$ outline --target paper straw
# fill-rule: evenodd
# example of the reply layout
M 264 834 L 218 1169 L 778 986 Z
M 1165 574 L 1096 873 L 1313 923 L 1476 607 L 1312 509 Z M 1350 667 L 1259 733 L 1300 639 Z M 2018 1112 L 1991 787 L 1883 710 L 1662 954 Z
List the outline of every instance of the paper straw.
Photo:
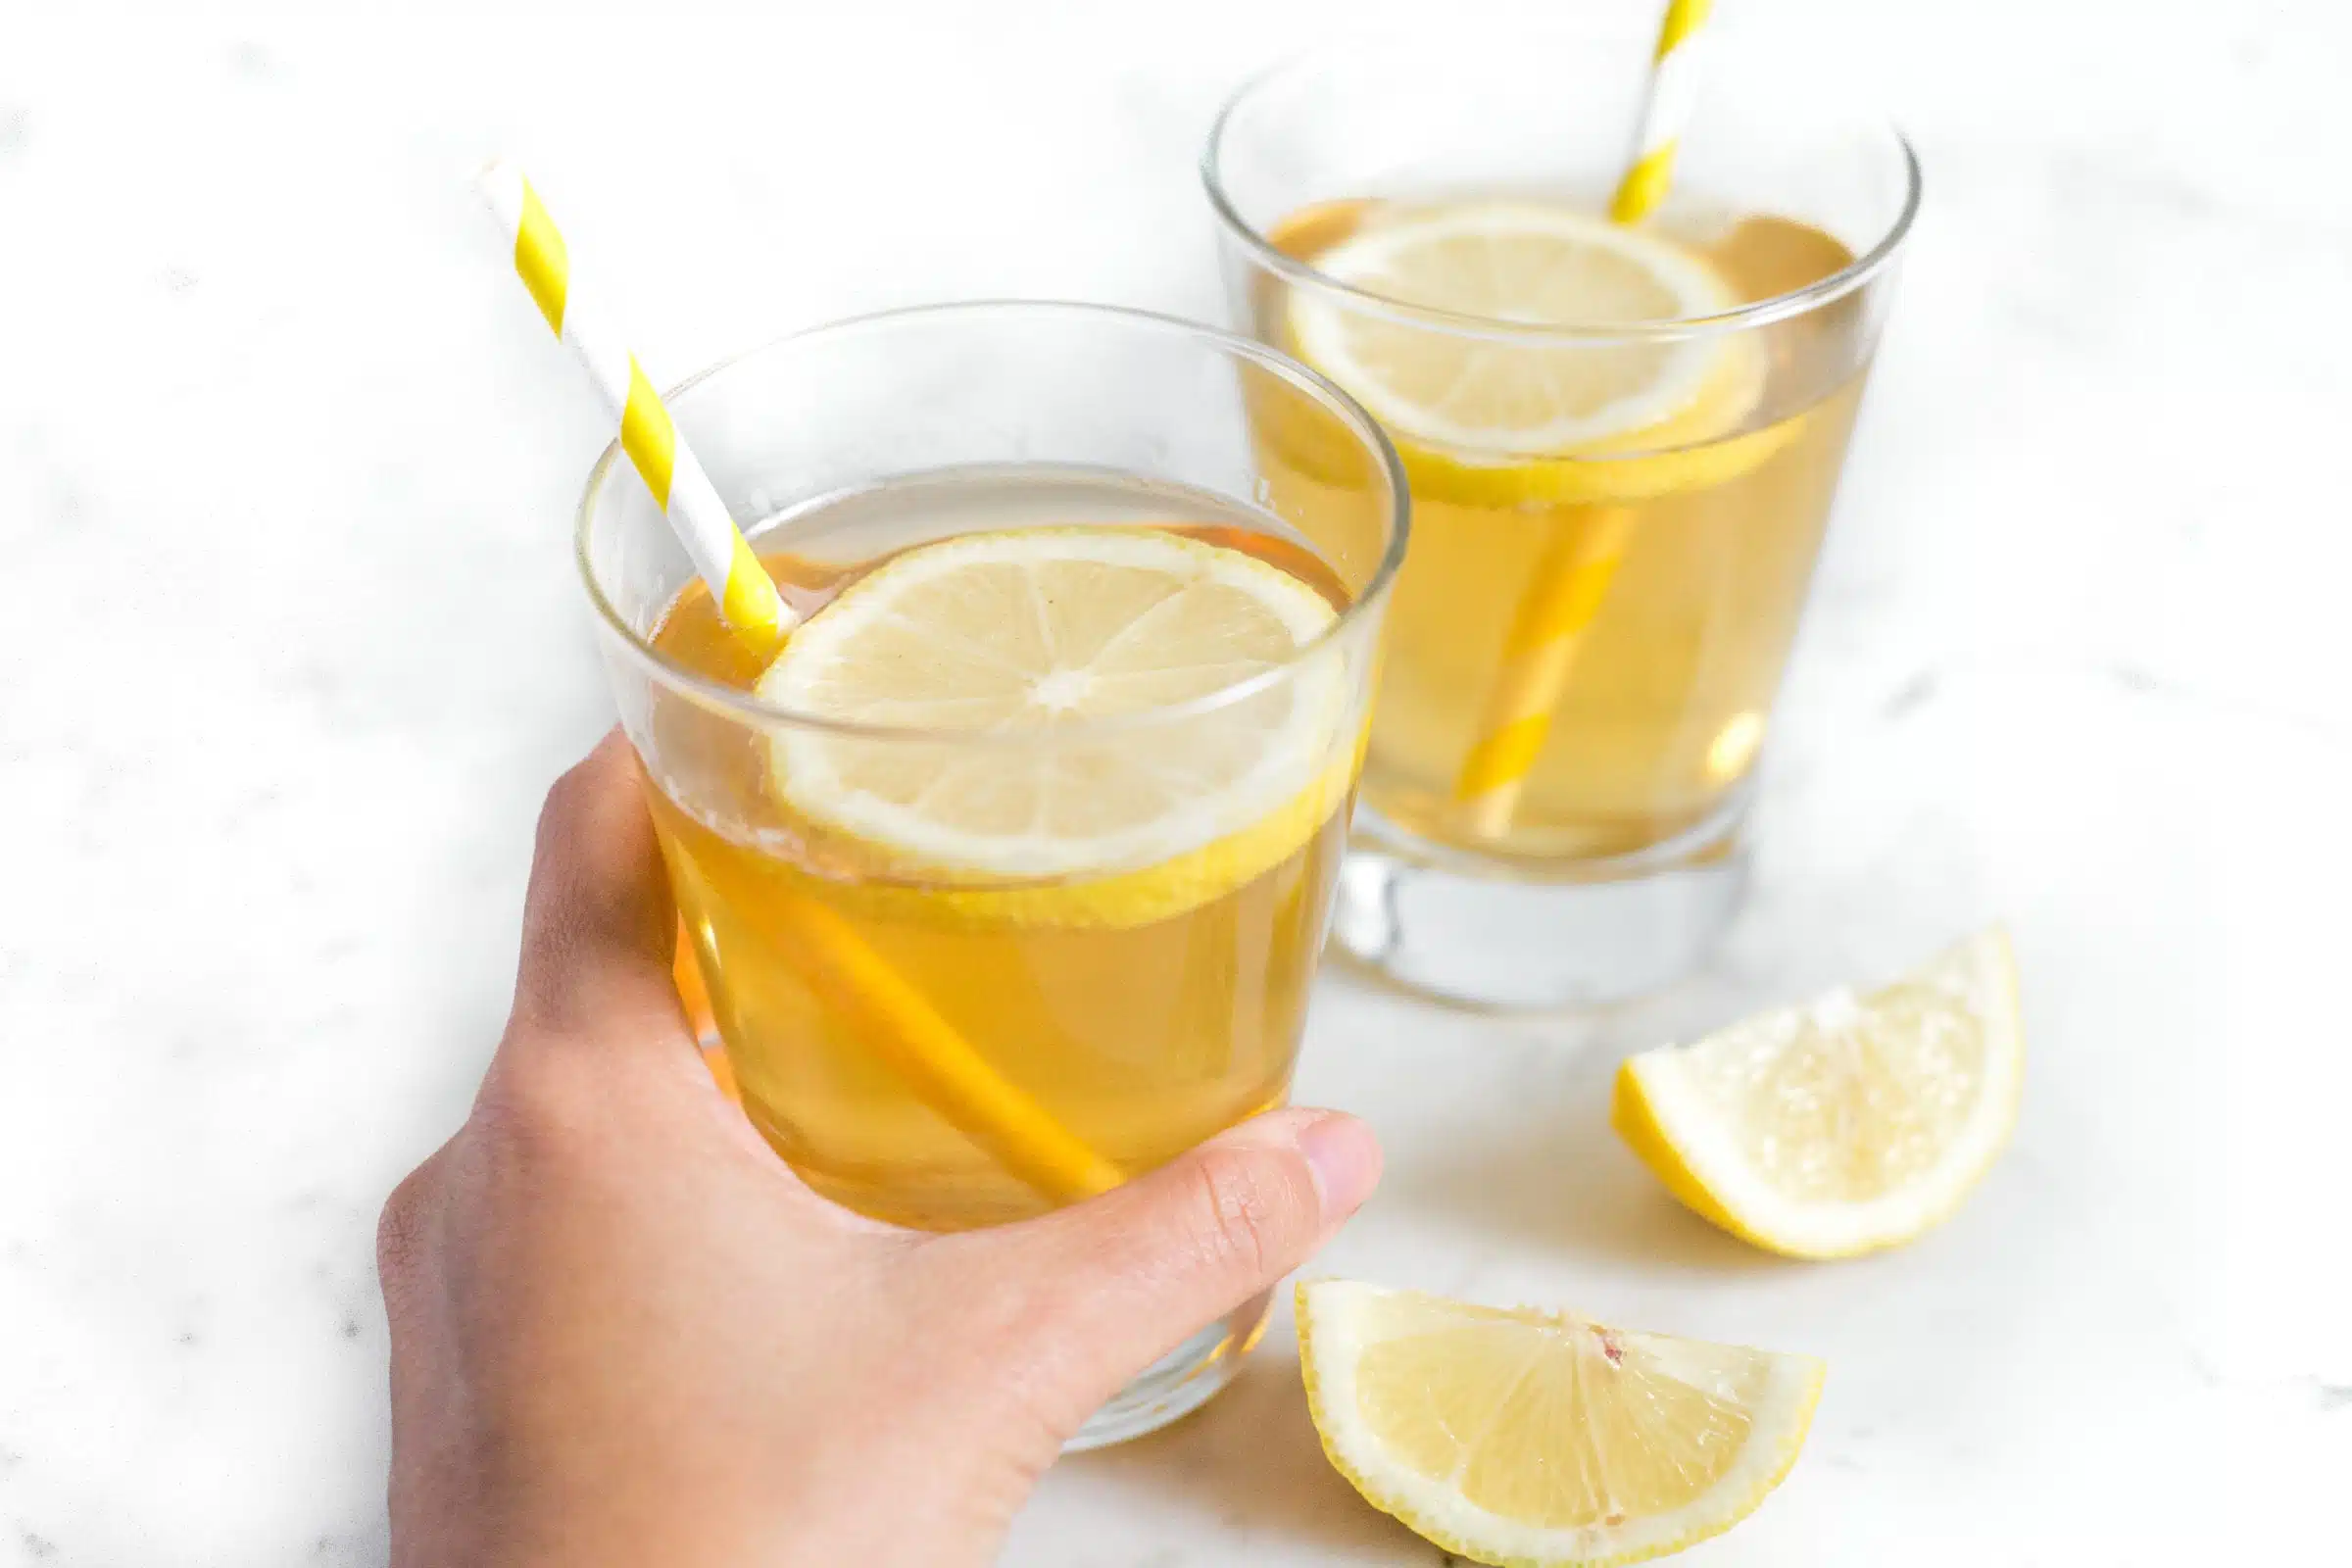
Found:
M 1586 634 L 1600 609 L 1629 543 L 1634 514 L 1627 507 L 1585 508 L 1546 550 L 1514 617 L 1473 745 L 1455 779 L 1452 812 L 1457 825 L 1478 838 L 1497 838 L 1509 830 L 1524 785 L 1548 734 L 1551 718 Z M 1693 100 L 1692 40 L 1707 19 L 1712 0 L 1670 0 L 1661 26 L 1636 143 L 1609 209 L 1613 222 L 1637 223 L 1655 210 L 1667 192 L 1680 136 Z
M 1585 510 L 1544 552 L 1509 630 L 1479 734 L 1457 775 L 1453 799 L 1457 823 L 1479 837 L 1494 837 L 1508 831 L 1526 778 L 1548 734 L 1551 716 L 1591 622 L 1596 614 L 1622 560 L 1633 527 L 1632 508 L 1595 506 Z
M 1037 1102 L 989 1066 L 925 998 L 874 953 L 838 913 L 812 899 L 799 898 L 782 917 L 783 937 L 802 956 L 803 975 L 830 1010 L 858 1025 L 860 1039 L 946 1119 L 1015 1176 L 1051 1201 L 1071 1202 L 1103 1193 L 1123 1182 L 1124 1172 L 1063 1127 Z
M 810 900 L 796 900 L 780 944 L 824 1004 L 860 1026 L 860 1036 L 925 1102 L 1040 1195 L 1058 1203 L 1090 1197 L 1119 1185 L 1125 1173 L 1060 1125 L 1027 1094 L 998 1073 L 923 997 L 886 964 L 839 915 Z M 518 171 L 501 161 L 486 168 L 476 183 L 514 241 L 514 267 L 552 328 L 571 346 L 620 422 L 622 445 L 710 587 L 727 624 L 764 653 L 778 645 L 795 619 L 688 447 L 639 364 L 573 297 L 567 248 L 535 192 Z
M 1611 220 L 1621 223 L 1637 222 L 1649 215 L 1666 195 L 1679 140 L 1695 99 L 1693 39 L 1708 19 L 1712 0 L 1669 0 L 1657 42 L 1636 143 L 1610 208 Z
M 1056 1203 L 1075 1201 L 1103 1193 L 1123 1182 L 1125 1173 L 1060 1125 L 1034 1100 L 990 1067 L 929 1002 L 883 961 L 841 915 L 803 896 L 774 906 L 776 947 L 787 954 L 822 1005 L 857 1029 L 858 1039 L 944 1118 L 1038 1194 Z M 717 1034 L 710 994 L 683 920 L 673 979 L 717 1082 L 730 1099 L 741 1100 L 740 1082 L 711 1038 Z
M 619 424 L 621 445 L 711 592 L 725 622 L 765 651 L 776 647 L 795 619 L 691 450 L 680 440 L 674 422 L 640 364 L 604 320 L 595 302 L 575 294 L 566 243 L 527 179 L 512 165 L 500 160 L 482 170 L 476 186 L 514 241 L 514 266 L 550 326 L 573 351 Z

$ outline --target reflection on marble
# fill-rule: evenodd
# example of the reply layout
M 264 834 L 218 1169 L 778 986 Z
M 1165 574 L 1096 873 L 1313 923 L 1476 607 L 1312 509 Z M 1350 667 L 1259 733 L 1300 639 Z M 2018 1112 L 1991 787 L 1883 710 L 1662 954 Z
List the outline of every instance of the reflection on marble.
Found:
M 1090 296 L 1213 315 L 1218 299 L 1191 158 L 1216 93 L 1251 61 L 1370 17 L 1429 22 L 1403 0 L 1088 10 L 1016 0 L 995 7 L 766 8 L 643 27 L 446 17 L 10 28 L 0 84 L 0 790 L 13 833 L 0 869 L 0 1565 L 380 1562 L 384 1336 L 368 1243 L 380 1196 L 460 1115 L 502 1014 L 536 796 L 606 722 L 564 539 L 599 420 L 500 266 L 463 178 L 492 149 L 531 167 L 664 378 L 768 331 L 894 302 L 991 293 Z M 1389 1185 L 1319 1268 L 1826 1354 L 1833 1376 L 1807 1458 L 1759 1517 L 1702 1554 L 1718 1564 L 2162 1562 L 2243 1536 L 2224 1560 L 2317 1561 L 2303 1529 L 2352 1466 L 2352 1319 L 2342 1243 L 2352 1054 L 2332 991 L 2352 930 L 2346 508 L 2336 469 L 2352 427 L 2352 219 L 2341 180 L 2352 28 L 2340 7 L 2000 1 L 1959 11 L 1793 0 L 1733 20 L 1814 40 L 1834 67 L 1876 77 L 1918 141 L 1932 187 L 1770 759 L 1758 896 L 1716 964 L 1678 993 L 1597 1016 L 1483 1017 L 1442 1010 L 1335 972 L 1320 991 L 1300 1095 L 1370 1115 L 1390 1147 Z M 1991 916 L 2009 920 L 2023 958 L 2033 1073 L 2018 1144 L 1958 1219 L 1902 1254 L 1811 1269 L 1763 1260 L 1672 1207 L 1602 1127 L 1617 1057 L 1841 977 L 1882 974 Z M 1286 1315 L 1237 1388 L 1184 1426 L 1050 1476 L 1006 1553 L 1029 1568 L 1434 1563 L 1440 1555 L 1351 1499 L 1303 1422 Z

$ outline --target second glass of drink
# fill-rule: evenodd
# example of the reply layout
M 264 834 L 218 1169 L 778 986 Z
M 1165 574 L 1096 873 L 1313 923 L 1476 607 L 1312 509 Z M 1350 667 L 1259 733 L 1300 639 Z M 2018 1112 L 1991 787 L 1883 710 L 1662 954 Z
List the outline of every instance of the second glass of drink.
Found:
M 1741 892 L 1752 785 L 1920 184 L 1902 138 L 1787 60 L 1711 41 L 1664 204 L 1630 223 L 1609 217 L 1650 73 L 1649 40 L 1465 32 L 1330 49 L 1272 71 L 1244 89 L 1219 118 L 1203 161 L 1236 311 L 1246 328 L 1331 376 L 1379 416 L 1399 450 L 1411 485 L 1415 532 L 1392 612 L 1355 838 L 1334 926 L 1339 944 L 1406 984 L 1459 999 L 1506 1004 L 1605 1002 L 1643 992 L 1690 968 L 1728 920 Z M 1276 502 L 1303 514 L 1321 505 L 1328 465 L 1313 434 L 1265 410 L 1257 433 Z

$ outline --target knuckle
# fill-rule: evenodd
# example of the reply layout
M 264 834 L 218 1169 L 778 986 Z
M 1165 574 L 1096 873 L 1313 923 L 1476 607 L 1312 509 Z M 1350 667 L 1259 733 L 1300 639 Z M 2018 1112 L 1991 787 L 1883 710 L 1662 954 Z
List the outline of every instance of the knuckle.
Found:
M 1292 1183 L 1267 1157 L 1239 1150 L 1211 1149 L 1199 1152 L 1193 1176 L 1199 1190 L 1200 1240 L 1204 1248 L 1239 1270 L 1260 1274 L 1287 1253 L 1293 1208 Z
M 429 1218 L 434 1206 L 437 1177 L 436 1156 L 416 1168 L 394 1188 L 380 1210 L 376 1229 L 375 1248 L 379 1278 L 391 1285 L 409 1279 L 420 1269 L 428 1246 Z
M 575 764 L 555 779 L 544 797 L 536 827 L 536 845 L 543 852 L 553 843 L 560 839 L 577 813 L 586 785 L 585 764 Z
M 598 1098 L 596 1088 L 563 1052 L 528 1051 L 503 1054 L 484 1078 L 468 1119 L 467 1131 L 496 1161 L 541 1162 L 593 1136 L 590 1125 Z

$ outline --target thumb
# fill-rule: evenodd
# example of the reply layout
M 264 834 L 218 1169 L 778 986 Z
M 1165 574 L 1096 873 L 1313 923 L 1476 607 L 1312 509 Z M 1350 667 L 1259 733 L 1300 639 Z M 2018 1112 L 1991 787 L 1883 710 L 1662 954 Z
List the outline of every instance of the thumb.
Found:
M 1255 1117 L 1106 1195 L 1000 1232 L 971 1234 L 972 1243 L 1004 1247 L 994 1263 L 1039 1283 L 1050 1333 L 1040 1337 L 1060 1347 L 1069 1396 L 1088 1410 L 1187 1338 L 1273 1286 L 1312 1254 L 1367 1198 L 1379 1179 L 1382 1152 L 1369 1128 L 1353 1117 L 1323 1110 L 1288 1109 Z

